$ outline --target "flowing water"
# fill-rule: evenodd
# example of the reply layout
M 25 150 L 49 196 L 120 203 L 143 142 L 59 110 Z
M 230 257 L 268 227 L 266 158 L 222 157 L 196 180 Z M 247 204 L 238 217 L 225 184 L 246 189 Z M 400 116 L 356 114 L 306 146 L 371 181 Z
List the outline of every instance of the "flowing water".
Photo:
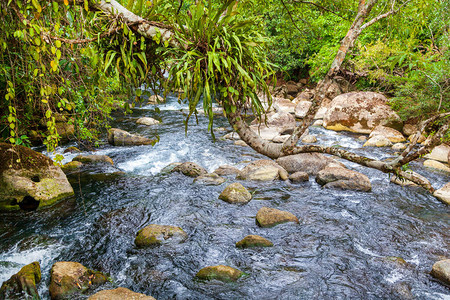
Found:
M 227 184 L 236 181 L 233 177 L 220 186 L 209 186 L 193 183 L 193 179 L 179 174 L 161 174 L 161 169 L 172 162 L 194 161 L 211 172 L 221 165 L 228 164 L 241 168 L 249 161 L 264 158 L 247 147 L 236 146 L 231 141 L 218 139 L 214 143 L 207 130 L 207 120 L 200 116 L 198 125 L 191 121 L 187 136 L 184 132 L 182 107 L 172 98 L 168 103 L 160 106 L 161 112 L 156 114 L 150 106 L 137 108 L 132 115 L 117 117 L 115 126 L 152 137 L 157 129 L 161 139 L 156 146 L 116 147 L 104 145 L 96 154 L 110 155 L 116 166 L 97 166 L 68 176 L 77 196 L 52 208 L 34 212 L 2 213 L 0 217 L 0 282 L 5 281 L 24 265 L 36 261 L 40 261 L 43 277 L 38 289 L 43 300 L 49 298 L 48 289 L 50 268 L 56 261 L 77 261 L 90 268 L 108 273 L 113 281 L 100 289 L 121 286 L 162 299 L 450 299 L 450 289 L 428 275 L 434 262 L 449 256 L 450 211 L 448 207 L 420 188 L 404 188 L 390 183 L 386 174 L 346 162 L 346 166 L 370 176 L 372 193 L 323 189 L 311 178 L 307 183 L 293 184 L 282 182 L 241 182 L 255 194 L 247 205 L 232 205 L 219 200 L 218 196 Z M 177 225 L 183 228 L 190 237 L 182 244 L 168 244 L 149 249 L 137 249 L 134 244 L 135 233 L 147 224 Z M 389 158 L 394 152 L 384 149 L 365 149 L 355 135 L 327 131 L 322 128 L 312 128 L 311 133 L 317 135 L 320 144 L 341 146 L 371 157 Z M 202 267 L 220 264 L 229 265 L 243 271 L 248 275 L 234 283 L 196 281 L 195 275 Z M 255 222 L 255 214 L 263 205 L 289 211 L 300 219 L 300 224 L 289 223 L 270 228 L 259 228 Z M 272 248 L 237 249 L 234 244 L 250 233 L 269 238 L 275 244 Z M 450 180 L 445 174 L 424 169 L 416 162 L 411 167 L 427 176 L 437 189 Z M 141 116 L 161 118 L 163 123 L 155 127 L 137 126 L 134 121 Z M 215 126 L 226 126 L 225 119 L 217 118 Z M 65 161 L 70 161 L 75 155 L 67 153 Z

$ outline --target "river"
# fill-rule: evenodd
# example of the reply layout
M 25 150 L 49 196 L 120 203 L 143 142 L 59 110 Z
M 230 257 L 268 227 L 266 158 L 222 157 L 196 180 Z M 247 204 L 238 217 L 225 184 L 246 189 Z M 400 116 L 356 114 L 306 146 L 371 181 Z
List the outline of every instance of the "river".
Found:
M 160 174 L 161 169 L 172 162 L 194 161 L 211 172 L 221 165 L 227 164 L 243 168 L 249 161 L 264 158 L 248 147 L 235 146 L 232 141 L 219 139 L 222 133 L 216 132 L 218 139 L 214 142 L 207 129 L 207 119 L 200 115 L 198 126 L 192 119 L 186 136 L 184 131 L 182 106 L 171 97 L 167 104 L 160 105 L 160 112 L 156 113 L 151 106 L 143 106 L 127 116 L 117 115 L 112 126 L 151 137 L 159 133 L 160 142 L 154 146 L 116 147 L 103 144 L 95 154 L 106 154 L 113 159 L 115 166 L 88 167 L 85 172 L 68 175 L 77 196 L 49 209 L 32 212 L 0 213 L 0 283 L 6 280 L 26 264 L 39 260 L 42 270 L 42 280 L 38 288 L 42 299 L 49 299 L 48 289 L 51 265 L 58 261 L 77 261 L 90 268 L 108 273 L 113 281 L 100 289 L 120 286 L 161 299 L 450 299 L 450 290 L 429 275 L 433 263 L 449 256 L 450 211 L 447 206 L 420 188 L 407 188 L 392 184 L 386 174 L 346 162 L 347 166 L 368 176 L 373 184 L 370 193 L 323 189 L 312 179 L 299 185 L 283 182 L 240 182 L 253 193 L 253 200 L 245 205 L 233 205 L 218 199 L 220 193 L 234 178 L 219 186 L 209 186 L 193 183 L 193 179 L 179 174 Z M 181 226 L 190 238 L 184 243 L 148 249 L 137 249 L 134 244 L 135 233 L 148 223 Z M 369 157 L 388 158 L 394 153 L 391 149 L 363 148 L 356 135 L 311 127 L 310 131 L 323 145 L 338 145 Z M 248 275 L 234 283 L 196 281 L 194 275 L 203 267 L 220 264 L 236 267 Z M 291 212 L 300 219 L 300 224 L 287 223 L 271 228 L 259 228 L 255 222 L 255 214 L 263 205 Z M 269 238 L 275 245 L 269 248 L 237 249 L 234 244 L 250 233 Z M 410 166 L 431 180 L 436 189 L 450 180 L 447 174 L 424 169 L 418 161 Z M 146 116 L 162 119 L 162 124 L 150 127 L 135 124 L 136 118 Z M 218 117 L 216 127 L 227 126 L 226 119 Z M 65 153 L 65 163 L 76 155 Z

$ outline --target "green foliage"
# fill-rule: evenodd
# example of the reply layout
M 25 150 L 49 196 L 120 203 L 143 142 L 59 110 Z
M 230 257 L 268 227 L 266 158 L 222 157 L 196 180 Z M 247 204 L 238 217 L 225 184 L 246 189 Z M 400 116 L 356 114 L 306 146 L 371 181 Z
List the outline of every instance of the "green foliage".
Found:
M 177 18 L 178 28 L 175 32 L 175 37 L 182 46 L 174 48 L 167 48 L 164 55 L 167 57 L 168 75 L 166 82 L 166 91 L 181 91 L 180 101 L 189 101 L 189 114 L 186 121 L 186 127 L 190 116 L 197 113 L 197 105 L 202 98 L 204 112 L 209 118 L 209 128 L 212 135 L 213 113 L 212 109 L 214 101 L 224 108 L 226 115 L 247 108 L 246 104 L 250 102 L 254 114 L 259 116 L 265 112 L 257 94 L 259 90 L 268 96 L 268 87 L 266 81 L 270 79 L 273 74 L 271 66 L 266 57 L 265 47 L 266 41 L 260 33 L 260 25 L 257 18 L 243 18 L 241 14 L 242 8 L 241 4 L 235 5 L 236 1 L 226 1 L 219 9 L 213 9 L 213 2 L 209 1 L 205 4 L 201 2 L 194 6 L 190 6 L 190 15 L 181 15 Z

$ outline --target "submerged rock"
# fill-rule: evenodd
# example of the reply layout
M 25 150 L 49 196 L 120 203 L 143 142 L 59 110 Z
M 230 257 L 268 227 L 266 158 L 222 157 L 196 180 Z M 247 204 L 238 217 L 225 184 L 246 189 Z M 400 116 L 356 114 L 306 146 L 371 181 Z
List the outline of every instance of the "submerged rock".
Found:
M 137 120 L 136 123 L 142 125 L 146 125 L 148 126 L 160 124 L 160 121 L 157 120 L 149 117 L 142 117 Z
M 257 224 L 262 227 L 272 227 L 282 223 L 291 222 L 300 223 L 297 217 L 291 213 L 286 211 L 279 210 L 274 208 L 262 207 L 257 213 L 256 218 Z
M 118 288 L 110 290 L 103 290 L 89 297 L 88 300 L 155 300 L 155 298 L 144 294 L 134 292 L 128 289 L 121 287 Z
M 219 196 L 219 199 L 229 203 L 247 203 L 252 199 L 252 195 L 250 194 L 246 188 L 239 183 L 232 183 L 225 188 Z
M 225 182 L 226 181 L 225 178 L 221 177 L 215 173 L 208 173 L 210 174 L 201 175 L 195 178 L 194 181 L 195 182 L 200 184 L 211 185 L 219 185 Z
M 387 98 L 382 94 L 371 92 L 352 92 L 339 95 L 333 99 L 327 112 L 324 117 L 324 127 L 331 130 L 344 130 L 359 133 L 363 133 L 367 134 L 378 125 L 382 125 L 400 130 L 402 129 L 402 122 L 400 118 L 387 104 Z
M 445 259 L 447 260 L 442 260 L 435 263 L 432 268 L 431 275 L 440 280 L 446 284 L 450 284 L 450 259 Z
M 236 243 L 236 247 L 241 248 L 260 247 L 272 247 L 273 243 L 269 240 L 260 236 L 256 235 L 249 235 L 240 241 Z
M 173 226 L 167 225 L 162 225 L 150 224 L 137 232 L 137 235 L 135 239 L 135 245 L 138 247 L 149 247 L 156 246 L 160 245 L 167 240 L 170 239 L 171 242 L 182 242 L 186 240 L 188 236 L 180 227 Z
M 306 135 L 306 136 L 302 138 L 302 142 L 305 143 L 315 143 L 317 142 L 317 138 L 313 135 Z
M 108 132 L 108 141 L 111 145 L 118 146 L 123 146 L 146 145 L 150 145 L 154 143 L 154 141 L 146 137 L 141 136 L 136 134 L 132 134 L 126 131 L 116 128 L 111 128 Z
M 443 187 L 437 190 L 433 193 L 434 196 L 443 202 L 449 205 L 450 205 L 450 182 L 446 184 Z
M 43 207 L 52 205 L 63 199 L 73 195 L 74 192 L 66 176 L 60 167 L 56 166 L 51 159 L 42 154 L 25 147 L 17 145 L 15 146 L 4 143 L 0 143 L 0 211 L 15 210 L 35 210 Z
M 163 174 L 168 174 L 174 172 L 175 168 L 181 165 L 183 163 L 177 162 L 173 162 L 175 163 L 171 163 L 165 167 L 160 171 Z
M 294 173 L 300 171 L 306 172 L 310 175 L 316 175 L 320 170 L 324 169 L 327 165 L 336 161 L 321 154 L 317 153 L 303 153 L 299 154 L 282 157 L 277 159 L 276 162 L 282 167 L 289 173 Z
M 226 282 L 236 281 L 237 280 L 241 277 L 245 275 L 242 271 L 236 269 L 229 266 L 221 265 L 217 265 L 219 266 L 212 266 L 206 267 L 200 270 L 196 275 L 197 278 L 205 280 L 212 280 L 214 279 Z
M 83 293 L 89 289 L 105 283 L 107 282 L 107 278 L 103 273 L 89 269 L 77 262 L 57 262 L 52 266 L 49 290 L 51 299 L 69 299 L 73 298 L 78 294 Z
M 39 262 L 34 262 L 30 264 L 23 267 L 18 273 L 14 275 L 8 280 L 3 283 L 0 289 L 0 299 L 40 299 L 36 285 L 40 282 L 41 278 L 41 271 L 40 267 Z
M 197 177 L 199 176 L 208 174 L 207 170 L 195 163 L 191 162 L 186 162 L 177 166 L 172 170 L 175 172 L 180 172 L 185 175 L 191 177 Z
M 78 153 L 82 152 L 76 147 L 72 146 L 67 148 L 63 151 L 64 155 L 66 153 Z
M 327 167 L 319 172 L 316 177 L 316 182 L 323 186 L 325 188 L 334 188 L 354 190 L 361 191 L 371 191 L 371 184 L 369 178 L 365 175 L 358 172 L 343 168 L 339 167 Z
M 80 162 L 85 164 L 98 163 L 107 163 L 113 165 L 114 165 L 113 161 L 109 156 L 105 155 L 79 155 L 72 159 L 73 162 Z
M 262 159 L 264 160 L 258 160 L 251 163 L 242 169 L 240 173 L 236 178 L 243 180 L 249 180 L 270 181 L 279 179 L 284 180 L 288 180 L 288 174 L 286 170 L 275 162 L 271 160 Z
M 240 174 L 240 170 L 232 166 L 227 165 L 223 165 L 212 172 L 217 174 L 220 176 L 236 175 L 236 176 Z

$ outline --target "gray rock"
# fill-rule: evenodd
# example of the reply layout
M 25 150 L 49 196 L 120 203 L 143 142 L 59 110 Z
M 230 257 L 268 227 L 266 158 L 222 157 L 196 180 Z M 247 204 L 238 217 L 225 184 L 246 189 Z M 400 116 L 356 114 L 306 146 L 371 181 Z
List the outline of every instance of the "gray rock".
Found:
M 227 165 L 223 165 L 212 172 L 217 174 L 220 176 L 237 175 L 241 174 L 240 173 L 240 170 L 232 166 Z
M 115 128 L 111 128 L 108 132 L 108 141 L 111 145 L 118 146 L 122 146 L 145 145 L 150 145 L 154 143 L 154 141 L 150 139 L 136 134 L 132 134 L 126 131 L 119 129 Z
M 208 173 L 207 170 L 195 163 L 191 162 L 186 162 L 177 166 L 172 170 L 175 172 L 180 172 L 185 175 L 191 177 L 197 177 L 202 175 L 206 175 Z
M 329 164 L 336 161 L 321 154 L 315 153 L 301 153 L 303 154 L 292 155 L 284 157 L 279 158 L 275 161 L 289 173 L 294 173 L 300 171 L 306 172 L 310 175 L 316 175 L 319 171 L 323 169 Z
M 358 172 L 338 167 L 327 167 L 319 172 L 316 177 L 316 182 L 323 186 L 325 188 L 334 188 L 354 190 L 363 191 L 371 191 L 371 184 L 369 178 L 365 175 Z
M 258 160 L 251 163 L 242 169 L 240 173 L 236 178 L 243 180 L 249 180 L 270 181 L 279 179 L 284 180 L 288 180 L 288 174 L 286 170 L 275 162 L 271 160 Z

